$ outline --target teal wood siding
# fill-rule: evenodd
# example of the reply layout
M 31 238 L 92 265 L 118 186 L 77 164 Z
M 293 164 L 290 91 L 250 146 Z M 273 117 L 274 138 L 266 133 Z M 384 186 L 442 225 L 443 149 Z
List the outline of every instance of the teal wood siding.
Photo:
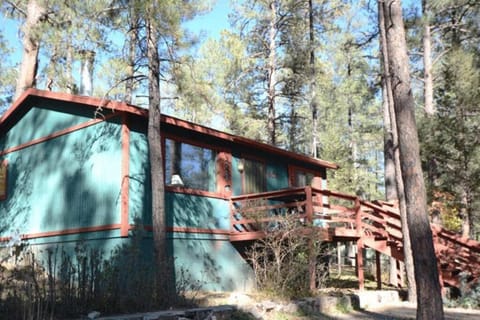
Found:
M 203 290 L 212 291 L 247 291 L 252 289 L 254 285 L 254 275 L 252 269 L 228 240 L 221 236 L 193 234 L 187 234 L 175 233 L 173 240 L 173 254 L 177 272 L 181 270 L 185 270 L 192 280 L 197 281 Z
M 272 163 L 267 163 L 267 174 L 266 172 L 267 180 L 267 191 L 272 191 L 287 188 L 289 187 L 288 174 L 288 167 L 286 164 Z
M 166 212 L 168 212 L 167 225 L 177 227 L 184 227 L 210 229 L 220 229 L 228 231 L 230 226 L 229 209 L 229 202 L 225 200 L 187 194 L 166 192 L 165 197 L 165 204 Z
M 0 149 L 4 150 L 11 147 L 17 146 L 48 135 L 55 132 L 77 125 L 92 119 L 94 112 L 93 110 L 85 115 L 73 114 L 59 111 L 55 109 L 48 109 L 32 108 L 15 126 L 0 139 Z M 70 106 L 65 106 L 66 110 L 76 109 Z
M 8 177 L 8 195 L 6 200 L 0 202 L 0 212 L 2 216 L 3 234 L 9 234 L 17 230 L 22 234 L 57 231 L 68 229 L 119 223 L 120 214 L 121 147 L 120 124 L 112 122 L 101 122 L 101 123 L 7 154 L 6 158 L 9 164 Z M 48 116 L 43 116 L 43 119 L 48 119 L 48 123 L 39 123 L 33 115 L 44 114 L 33 108 L 7 135 L 6 144 L 12 146 L 26 142 L 21 132 L 28 131 L 30 127 L 35 127 L 45 136 L 51 133 L 44 126 L 54 127 L 60 130 L 62 126 L 86 121 L 81 117 L 75 121 L 71 118 L 55 112 Z M 41 136 L 26 134 L 32 138 Z
M 185 233 L 176 231 L 169 233 L 171 253 L 174 259 L 177 273 L 183 271 L 204 290 L 217 291 L 252 290 L 254 283 L 254 277 L 252 269 L 230 242 L 227 234 L 220 234 L 198 233 L 193 232 Z M 167 225 L 173 227 L 220 231 L 228 232 L 230 227 L 230 215 L 229 202 L 223 199 L 179 193 L 165 192 L 165 203 L 167 215 Z
M 130 224 L 138 223 L 142 223 L 145 225 L 152 225 L 151 200 L 151 185 L 149 159 L 147 135 L 142 129 L 135 126 L 132 127 L 130 139 L 130 158 L 129 191 L 129 220 Z

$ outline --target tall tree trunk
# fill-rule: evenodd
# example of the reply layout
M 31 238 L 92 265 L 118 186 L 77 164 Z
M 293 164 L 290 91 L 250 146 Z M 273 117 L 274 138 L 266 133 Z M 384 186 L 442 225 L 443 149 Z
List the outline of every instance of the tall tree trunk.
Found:
M 462 236 L 468 238 L 473 238 L 473 233 L 472 205 L 473 189 L 471 184 L 469 181 L 469 172 L 471 172 L 471 156 L 466 143 L 468 136 L 466 128 L 466 122 L 467 118 L 463 106 L 457 106 L 455 109 L 456 117 L 458 128 L 456 132 L 461 154 L 460 161 L 460 169 L 462 178 L 462 182 L 460 183 L 461 193 L 461 208 L 460 213 L 462 220 Z
M 397 201 L 398 199 L 397 189 L 395 183 L 395 174 L 394 151 L 391 123 L 390 118 L 388 97 L 384 63 L 382 63 L 383 72 L 382 79 L 382 93 L 384 117 L 383 116 L 384 124 L 384 173 L 385 189 L 386 201 Z M 397 287 L 399 286 L 397 265 L 397 260 L 391 256 L 389 260 L 390 265 L 389 274 L 389 282 L 392 286 Z
M 275 42 L 277 32 L 276 23 L 277 18 L 276 11 L 277 9 L 274 0 L 270 1 L 270 9 L 271 13 L 270 15 L 269 36 L 269 40 L 268 71 L 268 90 L 267 94 L 268 98 L 268 120 L 267 126 L 269 137 L 269 141 L 272 145 L 276 145 L 276 127 L 275 123 L 276 113 L 275 107 L 276 91 L 275 87 L 276 83 L 276 40 Z
M 474 239 L 475 237 L 474 231 L 473 216 L 473 195 L 474 193 L 472 185 L 469 181 L 463 181 L 461 184 L 461 207 L 460 214 L 462 218 L 462 227 L 461 229 L 462 233 L 462 237 L 467 238 Z
M 95 56 L 95 51 L 87 50 L 83 50 L 79 52 L 81 59 L 81 65 L 80 88 L 80 94 L 90 96 L 93 94 L 93 72 Z
M 444 317 L 440 283 L 435 252 L 433 244 L 433 239 L 427 212 L 427 203 L 419 150 L 419 142 L 414 113 L 414 101 L 410 83 L 409 62 L 403 21 L 401 0 L 385 0 L 384 5 L 384 13 L 389 67 L 391 76 L 395 114 L 398 132 L 398 139 L 400 151 L 400 162 L 408 217 L 407 222 L 411 241 L 417 291 L 417 319 L 443 319 Z
M 18 77 L 14 99 L 17 99 L 23 92 L 29 88 L 35 87 L 38 63 L 38 56 L 40 45 L 40 41 L 38 33 L 39 25 L 46 15 L 46 9 L 39 4 L 36 0 L 29 0 L 27 7 L 27 14 L 26 19 L 22 27 L 23 37 L 23 55 Z
M 309 60 L 310 68 L 310 107 L 312 115 L 312 157 L 318 157 L 317 151 L 318 147 L 318 135 L 317 130 L 318 122 L 318 118 L 316 94 L 316 79 L 315 56 L 315 43 L 314 22 L 313 1 L 309 0 L 309 6 L 308 10 L 309 16 L 309 35 L 310 57 L 310 62 Z
M 45 85 L 47 91 L 52 91 L 55 85 L 57 76 L 56 72 L 55 67 L 58 63 L 59 57 L 58 53 L 59 49 L 59 45 L 54 45 L 50 56 L 49 65 L 47 73 L 46 86 Z
M 389 95 L 386 82 L 388 81 L 386 76 L 384 64 L 382 62 L 383 69 L 382 84 L 383 108 L 384 114 L 383 118 L 384 122 L 384 165 L 385 195 L 387 201 L 398 201 L 398 196 L 395 175 L 395 163 L 394 159 L 395 147 L 393 139 L 392 125 L 391 121 L 389 104 Z
M 160 66 L 158 50 L 158 46 L 157 29 L 155 25 L 154 17 L 150 16 L 147 19 L 147 47 L 148 69 L 149 93 L 148 139 L 151 175 L 152 211 L 153 232 L 154 246 L 157 270 L 157 280 L 161 286 L 166 290 L 167 297 L 173 288 L 169 287 L 165 281 L 171 276 L 167 273 L 171 270 L 164 270 L 168 263 L 167 256 L 166 221 L 165 217 L 164 198 L 164 181 L 161 127 L 160 90 Z
M 131 6 L 130 11 L 130 29 L 128 33 L 128 50 L 127 67 L 125 87 L 125 102 L 131 104 L 133 99 L 134 77 L 135 72 L 136 56 L 136 48 L 138 40 L 138 29 L 139 27 L 138 14 L 137 10 L 135 6 Z
M 65 82 L 66 80 L 65 86 L 66 92 L 72 94 L 77 94 L 78 92 L 78 88 L 75 83 L 74 81 L 73 74 L 73 62 L 74 58 L 73 47 L 67 40 L 66 46 L 65 75 Z
M 466 185 L 466 183 L 462 183 L 462 199 L 461 201 L 462 207 L 460 211 L 460 214 L 462 218 L 462 237 L 466 238 L 470 238 L 471 229 L 470 226 L 470 215 L 469 192 L 468 188 Z
M 424 20 L 423 47 L 424 78 L 424 110 L 427 116 L 431 116 L 435 113 L 433 97 L 433 78 L 432 71 L 433 67 L 432 62 L 431 37 L 431 29 L 429 21 L 429 14 L 427 6 L 427 0 L 422 0 L 422 12 Z
M 404 185 L 402 177 L 402 170 L 400 164 L 400 157 L 398 143 L 398 131 L 395 114 L 392 84 L 392 75 L 390 72 L 390 64 L 388 58 L 389 53 L 387 43 L 385 12 L 383 4 L 383 1 L 379 1 L 378 12 L 382 62 L 383 70 L 384 100 L 384 116 L 386 132 L 385 150 L 386 164 L 385 162 L 386 171 L 388 166 L 389 171 L 385 173 L 387 197 L 387 200 L 398 200 L 402 228 L 405 269 L 407 275 L 408 289 L 408 300 L 414 303 L 417 299 L 417 295 L 413 260 L 410 235 L 408 230 L 407 213 L 404 191 Z M 391 260 L 391 273 L 395 273 L 394 278 L 398 285 L 396 261 Z
M 297 147 L 297 141 L 296 137 L 297 135 L 298 117 L 297 112 L 296 114 L 294 103 L 292 103 L 291 106 L 289 118 L 290 118 L 290 125 L 291 127 L 289 131 L 289 137 L 288 135 L 289 143 L 289 150 L 294 152 L 298 152 L 299 151 Z

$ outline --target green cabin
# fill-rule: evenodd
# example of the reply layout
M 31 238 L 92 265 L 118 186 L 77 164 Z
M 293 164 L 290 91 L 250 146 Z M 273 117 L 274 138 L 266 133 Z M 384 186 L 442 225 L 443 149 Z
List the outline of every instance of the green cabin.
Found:
M 74 250 L 75 245 L 81 242 L 107 253 L 133 240 L 134 231 L 140 228 L 145 231 L 144 246 L 152 246 L 151 191 L 147 136 L 147 124 L 148 110 L 123 103 L 81 96 L 30 89 L 23 94 L 0 119 L 0 244 L 5 245 L 15 237 L 19 237 L 30 246 L 39 250 L 60 245 L 68 250 Z M 203 289 L 223 291 L 248 290 L 253 286 L 253 272 L 243 256 L 244 244 L 256 238 L 253 233 L 242 237 L 235 220 L 233 197 L 289 190 L 316 182 L 316 188 L 326 189 L 327 181 L 326 170 L 338 168 L 335 164 L 286 151 L 263 143 L 226 133 L 168 116 L 162 116 L 162 141 L 164 153 L 165 195 L 169 248 L 176 267 L 183 268 L 202 284 Z

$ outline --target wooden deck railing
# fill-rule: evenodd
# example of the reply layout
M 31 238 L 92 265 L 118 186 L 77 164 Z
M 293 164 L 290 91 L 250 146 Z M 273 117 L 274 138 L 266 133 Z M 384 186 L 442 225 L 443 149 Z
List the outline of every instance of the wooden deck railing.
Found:
M 377 217 L 361 214 L 361 202 L 358 197 L 332 191 L 316 189 L 308 186 L 304 187 L 237 196 L 231 197 L 231 240 L 236 241 L 254 239 L 260 237 L 270 230 L 277 228 L 286 217 L 298 219 L 299 223 L 316 226 L 322 228 L 329 228 L 337 230 L 337 234 L 342 232 L 345 236 L 358 237 L 362 234 L 364 227 L 363 217 L 370 217 L 373 222 Z M 378 232 L 371 225 L 372 232 Z
M 403 236 L 400 217 L 397 207 L 390 203 L 379 201 L 370 202 L 362 200 L 358 197 L 334 191 L 317 189 L 308 186 L 254 194 L 249 194 L 231 197 L 230 234 L 231 241 L 241 241 L 258 239 L 264 237 L 267 232 L 280 229 L 286 218 L 295 221 L 304 226 L 315 226 L 324 230 L 322 234 L 324 238 L 318 240 L 335 241 L 357 241 L 357 245 L 367 246 L 403 261 Z M 477 280 L 480 276 L 480 242 L 463 238 L 438 226 L 432 225 L 432 229 L 438 262 L 444 283 L 450 285 L 459 285 L 459 276 L 461 272 L 466 272 L 469 280 Z
M 474 240 L 464 238 L 459 235 L 444 229 L 437 225 L 432 225 L 432 229 L 436 254 L 442 276 L 444 282 L 452 286 L 459 286 L 461 281 L 478 283 L 480 275 L 480 243 Z

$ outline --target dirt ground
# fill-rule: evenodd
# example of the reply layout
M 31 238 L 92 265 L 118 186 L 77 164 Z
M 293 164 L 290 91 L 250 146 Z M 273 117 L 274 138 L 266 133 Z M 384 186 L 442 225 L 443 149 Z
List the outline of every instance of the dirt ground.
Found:
M 365 310 L 356 310 L 352 311 L 347 314 L 336 315 L 332 317 L 333 319 L 346 320 L 369 319 L 395 320 L 400 319 L 400 320 L 407 319 L 415 319 L 416 315 L 416 306 L 408 303 L 396 303 L 398 304 L 382 305 L 374 307 L 370 307 Z M 445 308 L 445 319 L 452 320 L 474 320 L 480 319 L 480 310 L 476 310 L 453 308 Z
M 231 316 L 217 314 L 216 318 L 224 320 L 228 319 L 243 320 L 252 320 L 256 319 L 271 320 L 365 320 L 369 319 L 378 320 L 396 320 L 415 319 L 416 313 L 416 306 L 408 303 L 395 303 L 397 304 L 384 305 L 373 307 L 363 310 L 351 310 L 347 313 L 342 313 L 338 312 L 332 313 L 312 313 L 307 315 L 295 312 L 291 313 L 273 311 L 267 312 L 254 316 L 248 312 L 239 310 L 235 311 Z M 127 320 L 150 319 L 191 319 L 187 317 L 177 316 L 172 316 L 177 311 L 163 311 L 125 315 L 110 316 L 97 318 L 97 320 Z M 445 309 L 445 319 L 450 320 L 469 320 L 480 319 L 480 310 L 456 309 Z M 223 308 L 219 306 L 214 308 L 218 311 Z M 210 315 L 207 319 L 211 319 Z
M 237 309 L 232 316 L 222 316 L 218 315 L 217 319 L 255 320 L 253 319 L 274 320 L 364 320 L 370 319 L 377 320 L 403 320 L 416 318 L 416 305 L 406 302 L 399 302 L 369 306 L 364 309 L 359 310 L 355 310 L 349 307 L 342 311 L 338 309 L 331 309 L 331 312 L 322 313 L 318 312 L 305 312 L 278 310 L 275 307 L 278 303 L 271 300 L 261 302 L 263 297 L 253 296 L 242 294 L 238 295 L 219 293 L 211 293 L 197 297 L 200 303 L 199 307 L 206 307 L 221 308 L 224 306 L 231 310 L 231 308 Z M 480 319 L 480 310 L 476 310 L 455 308 L 445 308 L 445 319 L 450 320 L 469 320 Z M 155 313 L 101 317 L 96 320 L 116 320 L 120 319 L 124 320 L 151 319 L 167 319 L 179 318 L 168 316 L 172 311 L 159 311 Z M 262 304 L 271 306 L 270 310 L 257 307 Z M 179 317 L 183 319 L 189 319 L 184 317 Z M 431 320 L 435 320 L 434 316 Z
M 349 309 L 347 313 L 341 313 L 340 311 L 332 313 L 316 313 L 309 315 L 300 315 L 297 313 L 273 312 L 261 314 L 265 320 L 275 320 L 279 319 L 292 320 L 318 320 L 322 319 L 343 320 L 364 320 L 368 319 L 379 320 L 395 320 L 416 319 L 416 305 L 406 302 L 391 303 L 367 307 L 366 309 L 358 310 Z M 445 319 L 450 320 L 480 320 L 480 310 L 453 308 L 444 308 Z M 232 301 L 229 295 L 219 294 L 208 295 L 209 305 L 219 305 L 226 304 L 239 306 L 245 303 L 255 303 L 252 301 Z M 254 319 L 249 317 L 244 318 L 240 317 L 240 319 Z M 262 299 L 257 296 L 257 301 Z

